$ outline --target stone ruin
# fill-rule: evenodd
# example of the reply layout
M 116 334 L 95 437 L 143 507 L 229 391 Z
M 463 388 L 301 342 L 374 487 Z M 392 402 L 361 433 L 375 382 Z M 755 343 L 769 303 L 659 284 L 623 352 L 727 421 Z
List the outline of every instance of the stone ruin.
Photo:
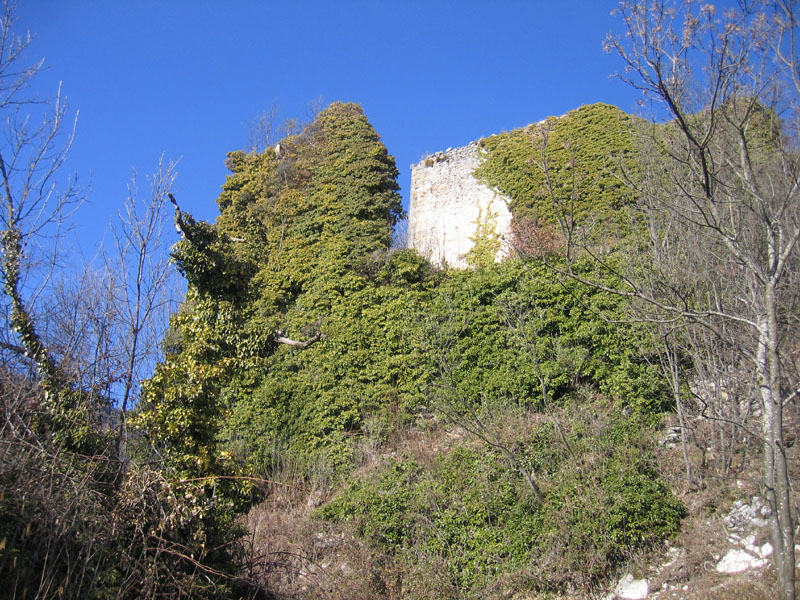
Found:
M 489 224 L 501 245 L 494 259 L 498 262 L 509 254 L 510 244 L 511 214 L 508 205 L 509 200 L 497 191 L 478 181 L 472 174 L 481 163 L 482 150 L 476 141 L 464 146 L 426 156 L 421 162 L 411 166 L 411 187 L 408 229 L 408 245 L 437 265 L 458 268 L 468 268 L 467 255 L 474 245 L 479 223 Z

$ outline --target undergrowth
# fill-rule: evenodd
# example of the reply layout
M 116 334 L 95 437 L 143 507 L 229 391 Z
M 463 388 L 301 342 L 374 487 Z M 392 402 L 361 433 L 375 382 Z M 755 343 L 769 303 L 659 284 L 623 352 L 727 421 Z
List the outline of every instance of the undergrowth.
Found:
M 407 565 L 401 596 L 425 598 L 442 595 L 426 585 L 460 591 L 452 597 L 484 598 L 515 580 L 515 587 L 543 592 L 563 592 L 573 589 L 592 590 L 633 552 L 675 534 L 686 511 L 657 474 L 649 441 L 651 431 L 639 421 L 603 410 L 598 406 L 571 407 L 558 412 L 557 418 L 564 435 L 563 439 L 551 420 L 530 413 L 505 424 L 505 433 L 528 468 L 538 473 L 545 496 L 539 501 L 499 452 L 481 443 L 465 441 L 437 454 L 427 464 L 405 452 L 382 460 L 364 478 L 352 480 L 340 493 L 314 513 L 319 520 L 349 527 L 351 532 L 397 565 Z M 431 571 L 419 573 L 425 564 Z

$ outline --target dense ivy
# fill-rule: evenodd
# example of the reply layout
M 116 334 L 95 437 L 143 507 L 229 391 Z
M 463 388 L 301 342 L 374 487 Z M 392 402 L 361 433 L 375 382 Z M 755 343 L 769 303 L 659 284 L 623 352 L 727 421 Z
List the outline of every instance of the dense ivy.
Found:
M 487 138 L 481 141 L 485 159 L 474 175 L 511 199 L 510 207 L 516 223 L 528 222 L 545 227 L 556 225 L 560 219 L 572 220 L 574 224 L 590 226 L 600 239 L 612 238 L 625 234 L 628 223 L 621 209 L 632 200 L 631 188 L 626 184 L 626 178 L 635 178 L 633 118 L 615 107 L 600 103 L 581 107 L 561 117 L 551 117 L 540 123 Z
M 347 462 L 347 436 L 359 430 L 364 413 L 414 398 L 414 372 L 418 364 L 401 325 L 424 290 L 425 262 L 401 253 L 395 260 L 387 253 L 395 223 L 402 215 L 394 161 L 357 104 L 334 103 L 298 133 L 261 154 L 231 153 L 227 159 L 230 174 L 217 201 L 221 214 L 215 224 L 196 223 L 186 214 L 185 236 L 173 253 L 190 286 L 185 305 L 172 321 L 170 352 L 145 387 L 137 422 L 174 467 L 188 474 L 265 471 L 276 447 L 287 448 L 303 460 L 322 459 L 334 465 Z M 277 330 L 297 340 L 321 333 L 325 340 L 302 351 L 275 343 Z M 381 263 L 371 278 L 364 267 L 372 258 Z
M 444 395 L 447 404 L 480 403 L 486 400 L 512 402 L 540 410 L 544 401 L 561 401 L 577 389 L 589 386 L 604 394 L 620 407 L 626 407 L 640 414 L 654 416 L 669 407 L 669 394 L 657 370 L 647 359 L 654 349 L 645 345 L 642 324 L 627 323 L 626 303 L 622 298 L 572 280 L 562 280 L 554 276 L 551 269 L 532 261 L 509 260 L 487 269 L 452 272 L 438 287 L 426 315 L 428 356 L 449 376 L 452 390 Z M 589 263 L 575 267 L 579 272 L 590 268 Z
M 488 234 L 493 215 L 487 214 L 472 257 L 475 270 L 438 272 L 413 250 L 390 250 L 392 228 L 402 215 L 394 162 L 357 105 L 335 103 L 297 133 L 261 154 L 230 153 L 226 162 L 231 172 L 217 201 L 221 214 L 214 225 L 184 218 L 186 237 L 174 249 L 174 258 L 190 285 L 185 304 L 173 317 L 165 345 L 166 357 L 146 384 L 133 422 L 166 467 L 219 499 L 209 530 L 230 523 L 254 498 L 249 477 L 275 477 L 288 463 L 305 474 L 346 475 L 355 463 L 357 442 L 368 426 L 397 432 L 424 419 L 458 424 L 494 440 L 505 416 L 565 414 L 565 435 L 548 418 L 508 441 L 509 452 L 468 443 L 438 457 L 433 466 L 402 458 L 389 461 L 370 478 L 353 482 L 319 514 L 329 521 L 356 521 L 359 533 L 399 560 L 412 560 L 412 550 L 446 563 L 453 587 L 477 592 L 500 574 L 515 570 L 529 574 L 547 556 L 576 570 L 571 579 L 534 582 L 533 587 L 558 590 L 577 582 L 594 582 L 629 551 L 675 532 L 682 511 L 654 471 L 643 433 L 668 405 L 669 394 L 652 366 L 640 327 L 626 323 L 626 305 L 623 298 L 553 276 L 553 270 L 530 260 L 485 261 L 498 241 Z M 617 140 L 626 117 L 614 109 L 597 104 L 553 124 L 547 150 L 555 162 L 566 160 L 567 140 L 579 130 L 594 179 L 581 182 L 581 193 L 604 191 L 580 210 L 609 219 L 627 200 L 602 169 L 600 155 Z M 486 140 L 487 160 L 479 174 L 514 197 L 515 218 L 526 211 L 540 221 L 553 220 L 530 171 L 532 130 Z M 591 550 L 599 559 L 592 569 L 579 568 L 580 553 Z M 521 473 L 534 472 L 543 493 L 532 494 Z M 302 349 L 280 343 L 278 337 L 317 341 Z M 603 410 L 618 415 L 593 424 L 588 414 Z M 210 475 L 234 476 L 212 482 Z

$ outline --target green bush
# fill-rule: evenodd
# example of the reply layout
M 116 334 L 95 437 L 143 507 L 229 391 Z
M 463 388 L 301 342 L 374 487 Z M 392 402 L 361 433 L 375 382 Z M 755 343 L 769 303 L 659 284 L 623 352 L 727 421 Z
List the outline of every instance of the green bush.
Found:
M 356 531 L 399 562 L 421 561 L 429 565 L 445 563 L 450 584 L 468 597 L 481 597 L 487 588 L 512 576 L 523 577 L 533 590 L 563 592 L 572 586 L 593 587 L 633 552 L 677 533 L 684 510 L 655 471 L 648 441 L 651 432 L 643 421 L 616 414 L 599 406 L 575 406 L 557 412 L 566 445 L 552 422 L 540 419 L 531 429 L 518 431 L 507 443 L 538 479 L 544 494 L 540 502 L 501 453 L 485 445 L 461 445 L 439 456 L 427 468 L 412 460 L 388 461 L 366 478 L 352 483 L 316 513 L 318 517 L 333 522 L 348 521 L 356 524 Z
M 359 533 L 383 549 L 394 549 L 403 547 L 409 542 L 413 529 L 415 508 L 418 503 L 416 484 L 422 469 L 412 460 L 390 460 L 374 479 L 363 481 L 357 480 L 350 483 L 340 495 L 317 511 L 317 517 L 332 521 L 352 521 L 356 523 Z
M 486 401 L 511 403 L 543 409 L 543 401 L 560 404 L 577 389 L 590 387 L 613 399 L 618 406 L 655 419 L 670 406 L 671 397 L 662 376 L 648 359 L 642 325 L 628 322 L 626 299 L 620 296 L 604 292 L 570 279 L 560 280 L 552 270 L 532 261 L 509 260 L 482 270 L 451 272 L 439 285 L 420 325 L 427 333 L 424 340 L 435 369 L 448 381 L 432 380 L 431 394 L 452 409 L 457 406 L 477 407 Z M 590 276 L 587 265 L 576 265 Z

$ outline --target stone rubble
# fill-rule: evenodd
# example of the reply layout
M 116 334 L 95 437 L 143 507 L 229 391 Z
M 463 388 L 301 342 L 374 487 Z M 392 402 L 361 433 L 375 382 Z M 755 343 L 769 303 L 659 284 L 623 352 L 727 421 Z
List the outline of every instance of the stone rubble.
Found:
M 754 529 L 764 527 L 768 524 L 770 509 L 759 497 L 754 497 L 749 504 L 742 500 L 736 501 L 730 512 L 724 517 L 723 521 L 729 531 L 728 542 L 734 546 L 722 558 L 716 565 L 716 570 L 722 573 L 733 574 L 763 567 L 767 565 L 773 550 L 770 543 L 757 544 Z
M 732 547 L 718 561 L 715 566 L 717 572 L 725 574 L 736 574 L 766 566 L 773 551 L 771 544 L 767 542 L 759 543 L 759 530 L 767 526 L 771 510 L 760 497 L 754 496 L 749 503 L 743 500 L 736 501 L 731 509 L 722 520 L 728 531 L 727 541 Z M 628 573 L 619 579 L 611 593 L 603 597 L 603 600 L 644 600 L 650 596 L 649 581 L 645 579 L 636 579 L 632 574 Z M 675 563 L 681 555 L 681 550 L 671 547 L 667 553 L 667 561 L 652 570 L 658 572 Z M 666 582 L 659 591 L 666 591 L 671 588 Z
M 739 573 L 752 569 L 756 569 L 766 566 L 769 562 L 768 558 L 772 553 L 773 550 L 771 544 L 766 543 L 758 547 L 755 543 L 755 535 L 752 535 L 741 541 L 743 547 L 729 550 L 716 566 L 718 572 L 730 574 Z
M 734 504 L 729 513 L 723 519 L 725 524 L 733 535 L 740 535 L 756 527 L 765 527 L 768 523 L 768 519 L 770 515 L 770 509 L 759 496 L 754 496 L 750 504 L 742 500 L 737 500 Z
M 636 579 L 629 573 L 619 580 L 615 588 L 613 597 L 626 600 L 642 600 L 648 597 L 649 589 L 649 585 L 647 579 Z

